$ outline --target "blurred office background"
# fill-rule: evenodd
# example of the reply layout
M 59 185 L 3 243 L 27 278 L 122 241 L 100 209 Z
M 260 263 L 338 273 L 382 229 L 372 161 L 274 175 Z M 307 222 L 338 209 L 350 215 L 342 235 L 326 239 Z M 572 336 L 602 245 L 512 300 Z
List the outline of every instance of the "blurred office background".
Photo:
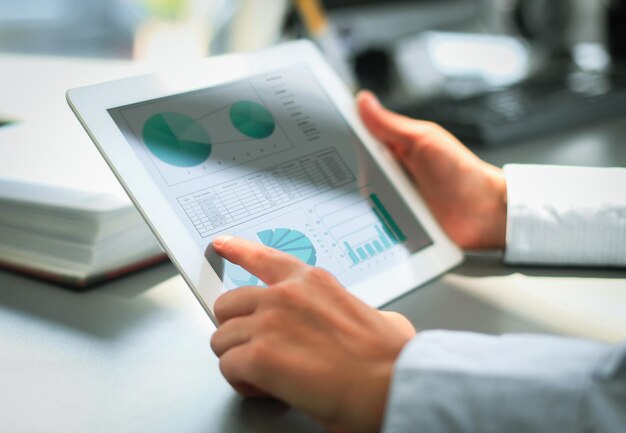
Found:
M 252 50 L 294 38 L 309 37 L 317 41 L 334 67 L 353 88 L 366 87 L 375 91 L 393 108 L 417 117 L 433 116 L 469 142 L 511 142 L 530 131 L 538 134 L 560 125 L 559 121 L 545 122 L 546 116 L 528 119 L 538 108 L 562 114 L 570 124 L 575 120 L 560 107 L 577 106 L 594 112 L 579 112 L 579 118 L 590 119 L 610 116 L 626 107 L 623 73 L 616 72 L 625 50 L 624 28 L 626 1 L 620 0 L 221 0 L 0 0 L 0 52 L 122 59 L 163 66 L 210 55 Z M 535 75 L 541 78 L 525 86 L 509 88 Z M 539 124 L 530 128 L 518 128 L 522 120 Z M 462 105 L 451 106 L 449 101 L 463 101 Z
M 228 49 L 247 48 L 235 46 L 243 38 L 248 38 L 248 43 L 257 45 L 270 44 L 278 40 L 289 25 L 292 2 L 285 0 L 91 0 L 87 2 L 79 0 L 0 0 L 0 47 L 1 51 L 130 58 L 137 54 L 134 50 L 137 39 L 143 36 L 142 30 L 156 22 L 167 23 L 192 32 L 201 27 L 206 34 L 197 34 L 197 44 L 208 44 L 212 55 Z M 605 40 L 602 13 L 613 2 L 580 0 L 563 1 L 471 0 L 322 0 L 321 4 L 325 7 L 342 37 L 355 45 L 367 45 L 392 44 L 400 38 L 431 29 L 462 29 L 480 32 L 515 33 L 519 29 L 512 14 L 518 3 L 529 3 L 528 10 L 534 10 L 537 23 L 530 26 L 541 27 L 541 9 L 549 15 L 563 14 L 564 9 L 572 20 L 567 26 L 566 36 L 570 42 L 601 42 Z M 553 24 L 560 19 L 553 16 L 546 19 L 547 24 Z M 555 38 L 560 28 L 549 27 Z M 250 27 L 237 26 L 237 21 L 245 21 Z
M 563 41 L 571 48 L 580 42 L 606 44 L 605 11 L 620 1 L 558 0 L 547 1 L 537 0 L 325 0 L 308 2 L 281 0 L 89 0 L 0 0 L 0 51 L 78 56 L 144 59 L 147 54 L 155 58 L 173 56 L 198 56 L 258 48 L 295 36 L 303 36 L 295 11 L 300 4 L 320 3 L 326 10 L 341 42 L 352 55 L 368 49 L 392 49 L 401 40 L 427 30 L 445 30 L 520 36 L 547 46 Z M 151 45 L 157 45 L 159 49 L 151 52 Z

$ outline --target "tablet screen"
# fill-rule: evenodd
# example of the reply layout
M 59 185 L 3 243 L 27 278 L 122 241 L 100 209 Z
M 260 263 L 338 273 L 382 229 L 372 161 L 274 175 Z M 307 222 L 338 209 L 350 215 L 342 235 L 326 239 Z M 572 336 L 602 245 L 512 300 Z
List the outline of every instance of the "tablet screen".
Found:
M 145 168 L 196 243 L 203 255 L 214 236 L 224 233 L 245 237 L 293 255 L 306 263 L 328 269 L 346 286 L 400 263 L 418 251 L 432 244 L 432 240 L 352 130 L 308 67 L 302 65 L 230 83 L 167 97 L 109 109 L 110 114 Z M 227 262 L 222 266 L 212 264 L 228 289 L 246 285 L 263 285 L 258 279 L 241 268 Z

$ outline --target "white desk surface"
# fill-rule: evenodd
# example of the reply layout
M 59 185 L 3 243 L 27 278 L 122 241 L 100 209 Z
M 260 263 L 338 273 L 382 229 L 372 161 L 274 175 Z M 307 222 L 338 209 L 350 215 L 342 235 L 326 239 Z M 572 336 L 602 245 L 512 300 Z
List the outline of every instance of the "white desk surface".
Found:
M 213 325 L 171 265 L 164 264 L 82 293 L 76 293 L 18 275 L 0 272 L 0 404 L 3 409 L 0 418 L 0 431 L 11 432 L 195 432 L 305 432 L 322 430 L 302 414 L 273 401 L 245 400 L 238 397 L 221 376 L 216 359 L 209 346 Z M 459 287 L 459 279 L 505 275 L 517 270 L 501 266 L 498 256 L 472 257 L 460 268 L 393 303 L 388 308 L 406 314 L 419 329 L 446 328 L 492 333 L 513 332 L 552 332 L 551 328 L 494 306 Z M 579 276 L 616 277 L 615 271 L 571 271 Z M 508 286 L 501 281 L 499 289 L 506 291 Z
M 170 264 L 164 264 L 82 293 L 75 293 L 46 283 L 0 271 L 0 432 L 238 432 L 305 432 L 322 430 L 300 413 L 272 401 L 244 400 L 237 397 L 222 377 L 208 343 L 214 327 Z M 595 322 L 582 322 L 580 304 L 586 305 L 599 292 L 612 297 L 614 311 L 626 311 L 626 270 L 586 270 L 543 268 L 509 268 L 502 265 L 497 255 L 470 256 L 460 268 L 393 303 L 388 308 L 406 314 L 418 329 L 448 328 L 492 333 L 515 332 L 560 332 L 607 340 L 620 339 L 618 318 L 604 327 Z M 507 147 L 476 150 L 481 157 L 500 165 L 506 162 L 626 166 L 626 122 L 620 118 L 588 128 L 569 131 L 560 135 Z M 580 302 L 558 308 L 555 297 L 532 298 L 540 287 L 556 287 L 562 290 L 570 285 L 577 287 L 572 291 Z M 532 301 L 535 308 L 519 308 Z M 594 314 L 604 307 L 595 305 Z

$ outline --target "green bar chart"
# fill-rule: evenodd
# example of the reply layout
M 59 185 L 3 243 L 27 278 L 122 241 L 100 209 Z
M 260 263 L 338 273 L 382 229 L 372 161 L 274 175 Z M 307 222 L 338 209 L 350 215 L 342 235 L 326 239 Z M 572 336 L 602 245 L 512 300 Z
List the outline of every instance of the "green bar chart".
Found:
M 370 198 L 375 206 L 372 209 L 383 225 L 390 236 L 394 238 L 399 242 L 404 242 L 406 239 L 406 237 L 388 211 L 382 203 L 376 194 L 370 194 Z
M 332 233 L 340 233 L 334 237 L 340 240 L 340 244 L 343 248 L 352 265 L 356 265 L 382 254 L 405 241 L 406 236 L 390 213 L 376 194 L 370 194 L 367 198 L 350 207 L 352 212 L 348 212 L 341 209 L 330 215 L 342 215 L 342 219 L 338 221 L 335 217 L 328 216 L 326 219 Z M 360 214 L 356 210 L 360 208 L 364 212 Z
M 384 252 L 385 251 L 400 243 L 395 237 L 390 237 L 384 230 L 382 224 L 377 224 L 372 227 L 378 235 L 378 237 L 359 245 L 351 245 L 348 241 L 344 241 L 343 246 L 345 247 L 348 256 L 353 264 L 357 264 Z

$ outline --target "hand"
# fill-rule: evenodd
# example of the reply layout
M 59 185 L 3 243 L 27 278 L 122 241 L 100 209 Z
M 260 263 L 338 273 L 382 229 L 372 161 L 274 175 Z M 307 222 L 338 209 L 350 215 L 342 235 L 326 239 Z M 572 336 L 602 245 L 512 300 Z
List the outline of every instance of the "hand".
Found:
M 417 333 L 407 319 L 397 313 L 381 313 L 363 303 L 352 295 L 327 271 L 309 266 L 290 255 L 243 239 L 225 236 L 216 238 L 213 243 L 216 252 L 260 278 L 268 287 L 244 287 L 222 294 L 215 303 L 214 312 L 220 325 L 211 340 L 211 346 L 220 360 L 220 369 L 229 383 L 243 396 L 272 396 L 306 413 L 329 429 L 340 431 L 374 432 L 380 429 L 395 360 L 404 346 Z
M 451 134 L 439 126 L 430 122 L 416 120 L 394 113 L 382 107 L 374 95 L 364 90 L 358 96 L 358 109 L 363 121 L 372 134 L 389 148 L 412 177 L 421 194 L 441 226 L 451 239 L 461 247 L 470 249 L 493 248 L 503 248 L 505 244 L 506 220 L 506 182 L 501 170 L 481 160 L 471 152 Z

